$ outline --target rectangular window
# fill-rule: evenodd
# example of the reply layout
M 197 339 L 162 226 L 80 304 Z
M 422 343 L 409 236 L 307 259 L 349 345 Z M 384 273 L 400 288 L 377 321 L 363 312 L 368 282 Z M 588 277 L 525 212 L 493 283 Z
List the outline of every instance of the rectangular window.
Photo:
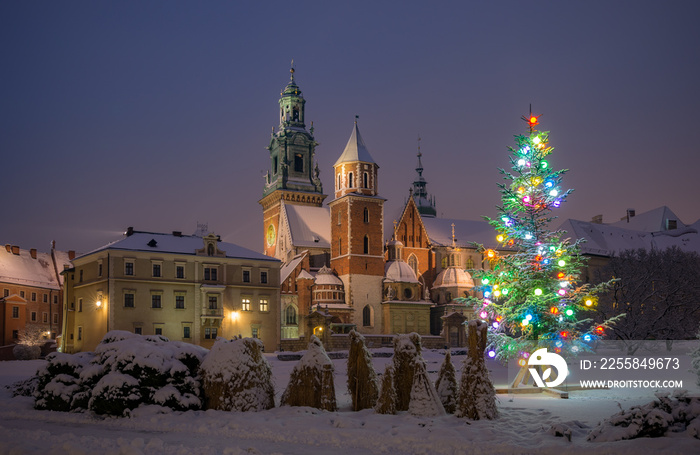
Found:
M 98 264 L 98 276 L 102 277 L 103 268 L 102 268 L 103 266 L 101 262 L 99 263 Z
M 265 298 L 261 299 L 260 300 L 260 311 L 263 312 L 268 312 L 269 310 L 269 304 L 268 299 L 263 299 Z
M 243 282 L 245 283 L 249 283 L 250 281 L 250 270 L 243 270 Z
M 295 172 L 300 172 L 298 173 L 304 172 L 304 165 L 303 158 L 302 154 L 298 153 L 296 153 L 294 159 L 294 168 Z
M 179 265 L 177 266 L 176 267 L 176 278 L 180 279 L 184 279 L 185 277 L 184 270 L 185 270 L 184 266 Z
M 188 339 L 191 337 L 190 332 L 190 327 L 188 326 L 184 326 L 183 329 L 183 338 Z
M 260 274 L 260 281 L 262 284 L 266 284 L 268 281 L 268 272 L 266 271 L 261 271 Z
M 58 296 L 56 295 L 54 295 L 53 302 L 53 304 L 57 304 L 58 302 Z
M 152 308 L 162 308 L 161 301 L 161 295 L 159 294 L 152 294 Z
M 9 289 L 4 289 L 4 297 L 8 297 L 9 295 Z
M 83 299 L 81 298 L 79 298 L 78 303 L 78 312 L 82 312 L 83 303 Z
M 208 299 L 209 309 L 217 309 L 218 307 L 218 300 L 217 296 L 209 296 Z
M 20 296 L 21 298 L 25 298 L 25 291 L 20 291 Z
M 135 304 L 135 297 L 134 293 L 125 293 L 124 296 L 124 307 L 129 308 L 134 308 Z
M 48 294 L 43 294 L 43 303 L 48 303 Z
M 215 281 L 217 280 L 218 270 L 216 267 L 205 267 L 204 270 L 204 279 L 206 280 Z
M 185 307 L 185 296 L 183 295 L 176 295 L 175 298 L 175 308 L 178 309 L 184 309 Z
M 258 337 L 259 339 L 259 329 L 257 327 L 253 327 L 252 330 L 252 337 L 257 339 Z
M 73 300 L 70 304 L 70 309 L 73 310 L 75 309 L 75 303 Z
M 155 335 L 162 335 L 162 327 L 156 327 L 155 330 Z
M 140 335 L 142 335 L 142 327 L 135 327 L 134 329 L 134 333 Z
M 49 313 L 43 312 L 43 320 L 42 318 L 43 323 L 48 323 L 48 314 Z
M 125 262 L 125 270 L 124 274 L 128 276 L 133 276 L 134 274 L 134 263 L 132 262 Z
M 152 266 L 152 276 L 155 277 L 161 277 L 161 264 L 155 263 Z
M 53 322 L 54 324 L 58 324 L 59 320 L 58 322 L 58 316 L 60 316 L 56 313 L 54 313 L 53 316 Z
M 78 329 L 77 340 L 82 340 L 82 326 L 79 326 Z
M 12 338 L 14 339 L 18 339 L 18 330 L 13 330 L 12 333 Z
M 31 295 L 31 301 L 36 302 L 37 298 L 37 294 L 34 292 L 32 292 Z
M 251 311 L 251 307 L 250 298 L 245 297 L 245 298 L 242 299 L 242 311 Z
M 37 320 L 37 313 L 34 311 L 33 310 L 30 314 L 30 318 L 31 322 L 36 322 Z
M 205 339 L 214 339 L 214 341 L 217 337 L 217 328 L 205 328 Z

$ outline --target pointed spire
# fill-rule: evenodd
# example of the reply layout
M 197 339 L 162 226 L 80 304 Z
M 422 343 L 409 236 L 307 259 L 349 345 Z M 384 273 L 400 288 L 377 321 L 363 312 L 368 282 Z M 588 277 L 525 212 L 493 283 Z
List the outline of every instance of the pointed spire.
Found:
M 415 169 L 418 175 L 416 180 L 413 182 L 413 186 L 411 194 L 421 215 L 435 218 L 436 214 L 435 204 L 428 195 L 426 188 L 427 183 L 422 175 L 424 169 L 422 164 L 421 139 L 420 134 L 418 137 L 418 154 L 417 152 L 418 163 Z
M 355 162 L 357 161 L 369 163 L 375 163 L 368 150 L 360 134 L 357 122 L 358 117 L 356 114 L 353 130 L 345 148 L 341 155 L 334 165 L 335 166 L 344 162 Z

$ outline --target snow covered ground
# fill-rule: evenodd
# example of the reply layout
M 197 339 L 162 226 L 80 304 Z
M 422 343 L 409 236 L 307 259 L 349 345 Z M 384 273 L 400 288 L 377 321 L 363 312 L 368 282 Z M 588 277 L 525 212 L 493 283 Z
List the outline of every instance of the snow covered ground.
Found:
M 339 412 L 328 412 L 307 408 L 279 407 L 268 411 L 240 413 L 217 411 L 172 412 L 158 407 L 139 408 L 128 418 L 107 418 L 85 413 L 65 413 L 33 410 L 33 398 L 12 396 L 4 386 L 32 376 L 43 360 L 0 362 L 0 454 L 221 454 L 433 454 L 491 453 L 502 454 L 565 454 L 572 453 L 627 454 L 651 453 L 680 454 L 700 453 L 700 440 L 683 433 L 661 438 L 599 443 L 586 441 L 586 435 L 597 423 L 624 408 L 649 402 L 654 398 L 654 390 L 644 389 L 591 390 L 572 392 L 568 400 L 541 395 L 499 395 L 501 417 L 494 421 L 470 421 L 450 415 L 436 418 L 418 418 L 405 413 L 397 415 L 379 415 L 370 410 L 350 412 L 350 398 L 346 391 L 346 360 L 334 360 L 336 379 L 335 386 Z M 277 405 L 296 361 L 281 361 L 271 354 L 267 354 L 275 376 Z M 434 382 L 444 355 L 438 351 L 422 351 Z M 498 388 L 506 383 L 507 369 L 490 360 L 488 364 Z M 572 429 L 572 441 L 551 435 L 550 427 L 562 423 Z M 390 359 L 374 357 L 375 371 L 382 373 Z M 453 355 L 453 361 L 459 373 L 463 356 Z M 689 384 L 695 380 L 690 372 L 683 377 Z

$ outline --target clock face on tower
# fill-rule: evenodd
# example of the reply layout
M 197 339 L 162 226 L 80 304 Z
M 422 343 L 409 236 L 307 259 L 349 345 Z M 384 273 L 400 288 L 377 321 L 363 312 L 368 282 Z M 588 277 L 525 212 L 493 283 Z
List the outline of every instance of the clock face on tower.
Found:
M 267 244 L 269 248 L 275 244 L 276 236 L 275 228 L 273 224 L 270 224 L 267 229 L 266 238 Z

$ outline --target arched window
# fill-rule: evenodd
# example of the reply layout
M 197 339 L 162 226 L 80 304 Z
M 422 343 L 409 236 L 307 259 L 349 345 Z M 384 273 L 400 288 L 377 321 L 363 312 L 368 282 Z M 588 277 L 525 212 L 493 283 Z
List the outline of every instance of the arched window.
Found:
M 466 269 L 473 269 L 474 267 L 474 263 L 471 257 L 468 257 L 467 261 L 466 262 Z
M 294 155 L 294 168 L 295 172 L 304 172 L 304 165 L 303 158 L 302 154 L 298 153 Z
M 342 240 L 340 237 L 338 240 L 338 255 L 342 255 Z
M 363 187 L 365 188 L 369 188 L 368 183 L 368 174 L 366 171 L 363 175 Z
M 447 256 L 444 256 L 441 260 L 441 266 L 444 270 L 445 269 L 448 267 L 448 260 Z
M 353 183 L 353 173 L 351 172 L 349 173 L 348 174 L 348 186 L 349 188 L 353 188 L 354 187 Z
M 209 243 L 208 246 L 207 252 L 208 256 L 214 256 L 214 248 L 213 244 Z
M 417 278 L 418 276 L 418 262 L 416 256 L 413 254 L 411 254 L 408 259 L 408 264 L 414 272 L 416 276 Z
M 341 176 L 339 173 L 337 176 L 337 185 L 336 189 L 339 190 L 340 190 L 341 186 Z
M 365 254 L 369 254 L 369 238 L 366 234 L 364 238 L 363 253 Z
M 367 207 L 365 207 L 363 211 L 363 218 L 365 223 L 369 223 L 369 212 Z
M 285 321 L 286 325 L 296 325 L 297 323 L 297 312 L 294 306 L 290 305 L 285 310 Z
M 368 327 L 372 326 L 372 308 L 368 305 L 366 305 L 363 309 L 363 325 L 364 327 Z

